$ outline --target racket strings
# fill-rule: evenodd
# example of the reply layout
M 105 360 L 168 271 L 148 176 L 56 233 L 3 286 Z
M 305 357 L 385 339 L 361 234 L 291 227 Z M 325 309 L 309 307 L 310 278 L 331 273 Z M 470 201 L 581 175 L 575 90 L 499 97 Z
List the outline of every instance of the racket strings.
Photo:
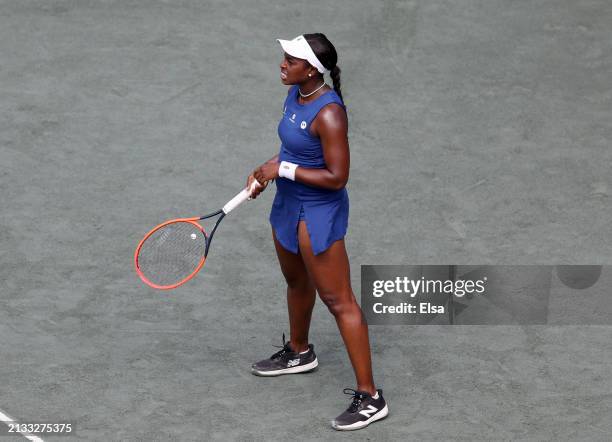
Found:
M 145 240 L 138 253 L 138 266 L 143 275 L 152 283 L 159 286 L 169 286 L 179 283 L 192 274 L 199 266 L 204 256 L 206 245 L 206 238 L 203 232 L 195 225 L 188 222 L 174 222 L 158 229 Z

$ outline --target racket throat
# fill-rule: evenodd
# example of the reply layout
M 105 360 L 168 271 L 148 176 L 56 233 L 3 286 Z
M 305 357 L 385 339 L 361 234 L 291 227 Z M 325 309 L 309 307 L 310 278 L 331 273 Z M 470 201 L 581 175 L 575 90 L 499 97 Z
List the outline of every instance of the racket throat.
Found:
M 214 214 L 205 216 L 205 217 L 200 218 L 203 219 L 208 218 L 218 214 L 220 214 L 220 216 L 216 222 L 211 232 L 206 238 L 206 243 L 204 255 L 205 259 L 207 257 L 210 246 L 211 245 L 214 234 L 218 227 L 221 221 L 225 216 L 226 214 L 222 211 L 220 210 Z

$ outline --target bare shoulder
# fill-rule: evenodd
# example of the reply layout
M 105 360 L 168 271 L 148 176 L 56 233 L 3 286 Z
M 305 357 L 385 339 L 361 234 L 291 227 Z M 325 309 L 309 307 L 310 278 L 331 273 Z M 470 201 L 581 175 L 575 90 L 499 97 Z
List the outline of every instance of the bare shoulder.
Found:
M 321 109 L 316 118 L 317 122 L 323 126 L 330 128 L 339 128 L 346 127 L 348 123 L 346 112 L 344 108 L 337 103 L 331 103 L 326 105 Z

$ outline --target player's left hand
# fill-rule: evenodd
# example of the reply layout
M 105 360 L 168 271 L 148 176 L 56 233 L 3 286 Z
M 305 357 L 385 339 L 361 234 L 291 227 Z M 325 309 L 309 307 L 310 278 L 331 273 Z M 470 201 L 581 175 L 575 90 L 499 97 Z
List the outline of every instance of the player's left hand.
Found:
M 253 171 L 253 175 L 260 183 L 265 184 L 269 181 L 278 178 L 279 174 L 278 175 L 280 163 L 264 163 Z

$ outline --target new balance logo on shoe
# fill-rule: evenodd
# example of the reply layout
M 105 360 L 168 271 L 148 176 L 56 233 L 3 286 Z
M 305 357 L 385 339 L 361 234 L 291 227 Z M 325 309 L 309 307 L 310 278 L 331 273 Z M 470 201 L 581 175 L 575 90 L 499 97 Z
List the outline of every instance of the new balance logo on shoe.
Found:
M 352 401 L 348 409 L 332 421 L 332 427 L 337 430 L 357 430 L 366 427 L 372 423 L 385 418 L 389 412 L 388 407 L 383 397 L 383 393 L 381 389 L 377 389 L 376 400 L 369 392 L 354 390 L 350 388 L 345 388 L 343 392 L 352 396 Z
M 268 358 L 252 364 L 251 371 L 254 375 L 261 376 L 277 376 L 287 374 L 294 374 L 310 372 L 316 369 L 318 365 L 318 361 L 315 354 L 313 344 L 308 344 L 308 350 L 301 353 L 295 352 L 291 347 L 289 342 L 285 342 L 285 339 L 283 335 L 283 348 Z
M 360 411 L 359 413 L 367 418 L 370 418 L 373 414 L 377 412 L 378 410 L 377 408 L 371 405 L 368 405 L 368 408 Z

